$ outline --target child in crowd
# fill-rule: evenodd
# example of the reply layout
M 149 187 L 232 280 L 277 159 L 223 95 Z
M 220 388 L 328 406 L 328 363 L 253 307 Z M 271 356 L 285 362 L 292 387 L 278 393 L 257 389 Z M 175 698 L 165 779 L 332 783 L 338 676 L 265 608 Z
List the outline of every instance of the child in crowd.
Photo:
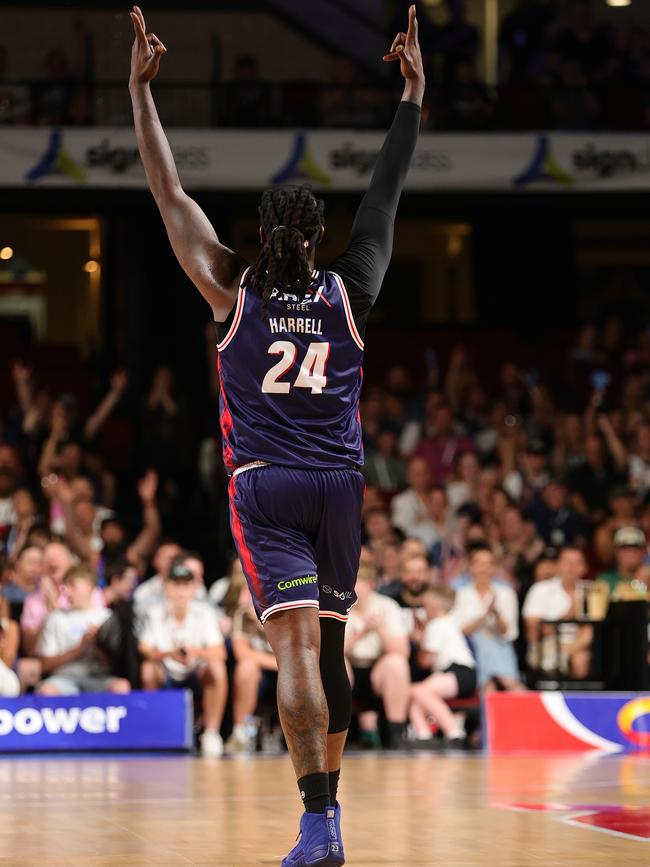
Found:
M 410 720 L 418 740 L 429 741 L 431 737 L 430 720 L 435 721 L 447 738 L 448 746 L 452 748 L 464 748 L 466 739 L 464 730 L 446 703 L 449 699 L 470 697 L 475 691 L 477 683 L 475 662 L 467 642 L 458 624 L 450 614 L 456 594 L 449 587 L 435 586 L 427 589 L 421 598 L 429 619 L 423 635 L 419 657 L 420 666 L 431 669 L 432 674 L 424 680 L 411 686 Z
M 113 676 L 108 661 L 96 646 L 95 638 L 100 627 L 110 616 L 111 612 L 106 608 L 95 608 L 93 602 L 93 592 L 96 586 L 96 574 L 89 565 L 81 564 L 69 568 L 62 581 L 69 597 L 70 606 L 68 610 L 57 609 L 48 616 L 37 646 L 37 654 L 41 657 L 43 674 L 49 675 L 37 687 L 38 694 L 51 696 L 72 695 L 87 692 L 100 692 L 127 693 L 131 690 L 128 680 Z

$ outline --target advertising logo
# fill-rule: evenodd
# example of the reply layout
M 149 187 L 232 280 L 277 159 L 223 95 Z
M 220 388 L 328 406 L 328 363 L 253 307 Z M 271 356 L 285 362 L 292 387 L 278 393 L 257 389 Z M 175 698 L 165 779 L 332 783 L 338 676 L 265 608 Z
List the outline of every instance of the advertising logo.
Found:
M 51 132 L 45 152 L 38 162 L 26 173 L 25 178 L 28 182 L 35 182 L 49 175 L 62 174 L 79 184 L 85 183 L 87 179 L 87 172 L 68 154 L 63 145 L 63 132 L 56 130 Z
M 331 177 L 320 168 L 308 150 L 307 143 L 307 136 L 303 131 L 296 134 L 291 154 L 285 165 L 272 177 L 271 182 L 275 185 L 285 184 L 294 181 L 311 181 L 322 186 L 327 186 L 331 184 Z
M 548 135 L 540 135 L 537 140 L 533 157 L 527 166 L 514 180 L 515 186 L 523 187 L 533 183 L 553 181 L 565 186 L 571 186 L 574 182 L 573 177 L 562 168 L 553 152 Z
M 624 736 L 631 742 L 641 748 L 650 749 L 650 697 L 640 697 L 626 703 L 619 711 L 617 715 L 617 723 Z M 643 717 L 647 718 L 644 725 Z

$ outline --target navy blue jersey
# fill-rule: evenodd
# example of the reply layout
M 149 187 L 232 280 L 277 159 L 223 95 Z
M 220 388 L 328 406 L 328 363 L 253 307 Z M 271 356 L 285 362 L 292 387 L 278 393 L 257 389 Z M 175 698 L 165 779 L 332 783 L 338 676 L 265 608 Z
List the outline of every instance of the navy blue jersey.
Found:
M 356 326 L 346 289 L 340 276 L 330 271 L 315 271 L 309 292 L 303 297 L 275 289 L 263 316 L 261 296 L 248 284 L 249 270 L 243 276 L 231 326 L 219 344 L 220 408 L 224 463 L 229 474 L 240 466 L 258 460 L 286 466 L 310 469 L 357 467 L 364 463 L 359 408 L 362 379 L 363 343 Z

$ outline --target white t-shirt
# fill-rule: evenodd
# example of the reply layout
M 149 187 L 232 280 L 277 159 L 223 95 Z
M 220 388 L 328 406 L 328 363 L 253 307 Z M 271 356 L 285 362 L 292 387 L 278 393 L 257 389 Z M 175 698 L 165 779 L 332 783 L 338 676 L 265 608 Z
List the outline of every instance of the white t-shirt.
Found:
M 166 602 L 166 597 L 164 591 L 164 582 L 162 576 L 158 575 L 154 576 L 143 582 L 136 588 L 133 598 L 134 605 L 136 612 L 140 615 L 146 615 L 151 608 Z M 195 600 L 204 601 L 207 597 L 207 591 L 203 585 L 196 589 Z
M 381 620 L 382 629 L 395 636 L 407 636 L 402 611 L 398 603 L 389 597 L 373 592 L 364 611 L 364 615 L 371 615 Z M 349 653 L 349 657 L 353 667 L 368 668 L 383 654 L 382 640 L 378 632 L 373 630 L 362 637 L 353 645 Z M 352 608 L 350 612 L 347 627 L 348 636 L 353 636 L 361 632 L 365 629 L 363 617 L 357 608 Z
M 201 648 L 211 647 L 224 644 L 216 613 L 211 605 L 195 600 L 190 601 L 185 618 L 180 622 L 172 613 L 166 600 L 162 604 L 156 605 L 147 612 L 140 637 L 142 643 L 159 651 L 166 652 L 186 647 Z M 184 680 L 199 666 L 200 662 L 186 664 L 174 659 L 166 658 L 162 662 L 172 678 L 176 680 Z
M 565 617 L 572 604 L 572 599 L 563 587 L 561 578 L 557 577 L 538 582 L 531 587 L 525 599 L 522 612 L 524 618 L 538 618 L 548 621 L 558 621 Z
M 492 582 L 490 586 L 490 595 L 483 597 L 479 594 L 473 582 L 463 586 L 457 591 L 454 606 L 451 613 L 462 630 L 468 624 L 484 616 L 491 603 L 493 597 L 497 611 L 508 627 L 506 633 L 501 636 L 504 640 L 512 642 L 518 637 L 518 604 L 517 597 L 513 589 L 502 583 Z M 486 628 L 496 630 L 495 617 L 491 614 L 485 624 Z
M 434 655 L 433 670 L 437 672 L 445 671 L 452 664 L 475 668 L 475 662 L 466 640 L 457 623 L 451 614 L 432 619 L 426 626 L 421 645 L 421 649 Z
M 47 618 L 38 643 L 38 652 L 40 656 L 51 657 L 58 656 L 67 652 L 78 646 L 90 626 L 100 627 L 111 615 L 110 609 L 104 608 L 93 608 L 85 610 L 55 610 Z M 96 655 L 90 646 L 88 654 L 91 658 Z
M 650 488 L 650 463 L 646 463 L 639 455 L 633 454 L 629 458 L 628 464 L 629 476 L 629 480 L 631 487 L 641 495 L 644 495 Z
M 393 525 L 409 536 L 417 525 L 429 519 L 429 515 L 425 505 L 415 491 L 411 489 L 407 489 L 393 498 L 391 505 L 391 520 Z

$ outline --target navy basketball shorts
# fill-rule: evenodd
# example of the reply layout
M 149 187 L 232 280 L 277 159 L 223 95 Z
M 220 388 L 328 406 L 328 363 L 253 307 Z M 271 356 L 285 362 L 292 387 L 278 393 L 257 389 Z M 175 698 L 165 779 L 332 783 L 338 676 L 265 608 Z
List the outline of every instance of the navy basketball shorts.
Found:
M 364 478 L 358 470 L 348 469 L 306 470 L 273 465 L 266 465 L 244 470 L 231 478 L 229 490 L 231 529 L 258 616 L 262 623 L 276 612 L 306 607 L 319 608 L 320 615 L 346 622 L 349 610 L 356 600 L 355 587 L 361 549 L 361 511 L 364 493 Z

